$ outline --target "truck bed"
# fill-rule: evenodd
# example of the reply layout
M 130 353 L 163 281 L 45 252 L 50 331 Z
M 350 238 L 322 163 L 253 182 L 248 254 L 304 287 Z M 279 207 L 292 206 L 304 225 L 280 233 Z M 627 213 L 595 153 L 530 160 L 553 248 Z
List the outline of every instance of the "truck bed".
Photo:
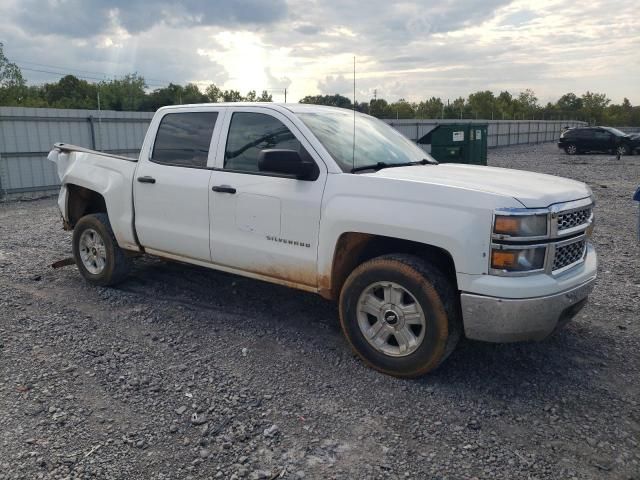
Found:
M 78 188 L 84 188 L 101 195 L 107 208 L 112 229 L 119 244 L 126 249 L 139 251 L 139 247 L 136 240 L 133 220 L 134 216 L 133 195 L 132 186 L 138 163 L 137 159 L 133 158 L 100 152 L 74 145 L 62 143 L 56 143 L 47 158 L 56 164 L 59 178 L 62 185 L 58 203 L 65 220 L 69 220 L 70 205 L 68 205 L 69 189 Z

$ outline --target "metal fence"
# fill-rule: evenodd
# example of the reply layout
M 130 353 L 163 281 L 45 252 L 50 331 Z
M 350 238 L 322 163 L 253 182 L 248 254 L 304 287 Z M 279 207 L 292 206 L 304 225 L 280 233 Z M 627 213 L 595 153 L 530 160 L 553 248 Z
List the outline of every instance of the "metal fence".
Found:
M 55 142 L 64 142 L 112 153 L 136 156 L 141 148 L 145 133 L 153 114 L 146 112 L 125 112 L 86 110 L 74 110 L 10 107 L 0 107 L 0 200 L 48 195 L 54 193 L 60 187 L 55 165 L 47 160 L 47 155 Z
M 0 107 L 0 200 L 49 195 L 57 191 L 59 184 L 55 165 L 46 158 L 54 142 L 63 142 L 112 153 L 136 156 L 141 148 L 145 133 L 153 114 L 146 112 L 130 112 L 48 109 L 12 107 Z M 488 124 L 488 147 L 555 141 L 559 136 L 561 127 L 583 125 L 582 121 L 485 121 L 463 120 L 462 123 L 481 123 Z M 384 120 L 414 141 L 423 136 L 440 123 L 461 123 L 457 120 Z
M 414 119 L 402 120 L 396 120 L 390 119 L 385 121 L 411 139 L 417 141 L 440 124 L 488 124 L 487 143 L 489 148 L 523 144 L 529 144 L 558 141 L 562 127 L 572 127 L 586 125 L 586 122 L 574 121 L 510 120 L 465 120 L 433 119 L 418 120 Z

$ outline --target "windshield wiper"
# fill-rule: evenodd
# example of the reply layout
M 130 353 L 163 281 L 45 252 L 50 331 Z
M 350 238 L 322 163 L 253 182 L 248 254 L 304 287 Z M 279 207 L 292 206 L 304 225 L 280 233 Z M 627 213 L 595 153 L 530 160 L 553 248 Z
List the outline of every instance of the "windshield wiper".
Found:
M 395 163 L 377 162 L 376 164 L 357 167 L 351 169 L 351 173 L 367 170 L 372 170 L 377 171 L 386 168 L 401 167 L 419 165 L 423 165 L 438 164 L 433 162 L 426 159 L 421 159 L 423 160 L 413 162 Z

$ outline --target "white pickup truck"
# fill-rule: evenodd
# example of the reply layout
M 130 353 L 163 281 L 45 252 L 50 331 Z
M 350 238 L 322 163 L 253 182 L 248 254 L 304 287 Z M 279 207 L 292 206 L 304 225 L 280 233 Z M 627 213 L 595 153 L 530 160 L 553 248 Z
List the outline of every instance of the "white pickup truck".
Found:
M 347 340 L 366 363 L 387 374 L 409 377 L 423 374 L 442 364 L 463 333 L 470 339 L 501 342 L 543 339 L 576 314 L 585 303 L 596 278 L 596 254 L 588 239 L 592 229 L 594 204 L 591 190 L 583 183 L 553 176 L 498 168 L 439 163 L 387 124 L 368 116 L 330 107 L 246 103 L 189 105 L 160 108 L 153 118 L 137 160 L 57 143 L 48 157 L 56 163 L 62 186 L 58 202 L 66 229 L 73 229 L 73 251 L 79 272 L 91 284 L 105 286 L 124 280 L 134 255 L 148 254 L 315 292 L 339 303 L 340 321 Z

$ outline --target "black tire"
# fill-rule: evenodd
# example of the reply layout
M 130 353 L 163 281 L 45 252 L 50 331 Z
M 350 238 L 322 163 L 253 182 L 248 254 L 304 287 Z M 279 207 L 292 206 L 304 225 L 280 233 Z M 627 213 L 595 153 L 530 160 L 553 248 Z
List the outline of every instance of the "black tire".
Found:
M 569 155 L 574 155 L 578 153 L 579 153 L 576 145 L 574 144 L 567 144 L 564 149 L 566 154 Z
M 88 283 L 97 286 L 108 286 L 116 284 L 122 281 L 127 275 L 131 266 L 131 260 L 118 245 L 109 221 L 107 214 L 102 213 L 83 216 L 77 223 L 74 228 L 72 244 L 74 258 L 77 266 L 81 274 Z M 106 255 L 106 259 L 104 267 L 99 273 L 95 274 L 89 271 L 83 262 L 80 252 L 80 240 L 83 233 L 90 229 L 95 231 L 100 237 L 104 244 Z
M 349 275 L 341 291 L 339 303 L 340 320 L 343 333 L 358 356 L 372 368 L 389 375 L 409 378 L 423 375 L 439 366 L 454 349 L 462 334 L 462 326 L 458 294 L 450 280 L 437 269 L 418 257 L 406 254 L 392 254 L 375 258 L 360 265 Z M 422 341 L 413 352 L 405 356 L 391 356 L 373 347 L 366 338 L 358 323 L 358 302 L 363 292 L 377 282 L 394 282 L 410 293 L 423 310 L 426 326 Z
M 629 155 L 630 150 L 628 146 L 624 145 L 618 145 L 614 151 L 614 154 L 619 154 L 622 156 Z

